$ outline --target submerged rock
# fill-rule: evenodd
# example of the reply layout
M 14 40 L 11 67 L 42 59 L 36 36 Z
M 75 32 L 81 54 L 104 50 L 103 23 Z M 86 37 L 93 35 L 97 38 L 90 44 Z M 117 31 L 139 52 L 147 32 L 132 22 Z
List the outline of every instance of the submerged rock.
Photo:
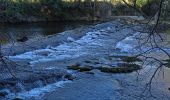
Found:
M 11 100 L 24 100 L 24 99 L 17 97 L 13 99 Z
M 16 40 L 19 42 L 24 42 L 28 40 L 28 37 L 24 37 Z

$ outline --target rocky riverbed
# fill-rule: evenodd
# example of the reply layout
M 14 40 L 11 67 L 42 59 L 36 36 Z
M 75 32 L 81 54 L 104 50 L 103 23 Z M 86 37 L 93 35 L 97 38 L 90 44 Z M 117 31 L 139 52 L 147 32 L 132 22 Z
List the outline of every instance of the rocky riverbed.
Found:
M 104 23 L 93 26 L 80 29 L 81 28 L 61 33 L 59 35 L 55 35 L 38 39 L 30 40 L 23 44 L 21 43 L 17 43 L 13 45 L 13 49 L 11 49 L 13 53 L 9 55 L 10 45 L 2 47 L 2 51 L 5 56 L 4 59 L 8 64 L 2 64 L 2 66 L 9 66 L 13 65 L 13 73 L 15 73 L 14 77 L 10 74 L 6 76 L 7 70 L 2 71 L 1 78 L 1 90 L 0 94 L 3 99 L 15 99 L 38 100 L 42 99 L 49 100 L 136 100 L 141 99 L 154 100 L 169 100 L 168 82 L 162 81 L 153 81 L 151 91 L 147 91 L 146 85 L 151 76 L 155 69 L 154 65 L 149 65 L 144 69 L 141 65 L 142 58 L 131 57 L 135 54 L 140 50 L 145 50 L 147 45 L 142 48 L 138 49 L 133 49 L 137 47 L 137 43 L 135 37 L 140 35 L 141 32 L 144 28 L 140 25 L 132 25 L 123 23 L 119 21 L 112 21 L 110 22 Z M 24 45 L 28 45 L 26 49 L 24 49 Z M 149 68 L 151 71 L 147 72 Z M 144 37 L 145 35 L 141 35 Z

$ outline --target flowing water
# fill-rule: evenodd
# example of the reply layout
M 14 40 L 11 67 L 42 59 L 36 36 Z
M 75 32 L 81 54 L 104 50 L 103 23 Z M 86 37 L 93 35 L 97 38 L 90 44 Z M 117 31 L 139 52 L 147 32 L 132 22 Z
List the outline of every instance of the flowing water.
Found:
M 26 61 L 26 63 L 29 63 L 30 67 L 35 68 L 42 67 L 47 69 L 51 66 L 57 66 L 58 68 L 66 66 L 69 61 L 81 62 L 82 64 L 84 59 L 94 59 L 92 58 L 98 59 L 100 63 L 99 66 L 104 65 L 115 65 L 115 59 L 106 59 L 107 56 L 124 55 L 126 55 L 136 53 L 136 49 L 132 49 L 136 47 L 135 37 L 139 33 L 138 31 L 142 29 L 141 27 L 134 26 L 130 28 L 127 28 L 126 24 L 124 27 L 121 23 L 115 22 L 109 22 L 111 23 L 106 23 L 102 25 L 96 25 L 96 29 L 94 31 L 88 32 L 82 37 L 81 38 L 70 43 L 65 43 L 55 47 L 48 47 L 44 49 L 41 49 L 28 52 L 18 55 L 13 56 L 9 56 L 9 59 L 14 61 L 15 62 L 22 62 Z M 129 85 L 131 80 L 132 82 L 132 86 L 127 87 L 123 87 L 126 85 L 120 83 L 119 87 L 123 88 L 123 92 L 125 92 L 125 96 L 121 94 L 123 96 L 128 99 L 126 96 L 128 93 L 132 93 L 132 94 L 136 93 L 141 92 L 141 85 L 136 84 L 133 80 L 134 74 L 132 74 L 133 76 L 129 77 L 127 76 L 131 74 L 127 74 L 123 75 L 123 74 L 118 75 L 114 74 L 114 80 L 117 76 L 117 78 L 116 82 L 121 80 L 122 82 L 126 81 Z M 62 82 L 63 85 L 63 81 L 61 81 L 61 83 L 58 83 L 49 86 L 49 85 L 46 86 L 41 88 L 33 89 L 30 91 L 30 95 L 24 93 L 19 93 L 20 95 L 28 97 L 33 96 L 38 96 L 43 94 L 50 91 L 49 90 L 49 89 L 53 91 L 53 89 L 56 90 L 55 86 L 56 87 L 60 87 L 60 86 Z M 75 87 L 70 90 L 69 95 L 69 97 L 72 92 Z M 167 77 L 165 78 L 168 84 L 169 80 Z M 103 90 L 107 88 L 108 87 L 102 87 Z M 157 89 L 156 93 L 161 93 Z M 41 87 L 41 82 L 37 82 L 38 83 Z M 78 83 L 78 86 L 79 84 L 82 88 L 82 84 Z M 79 90 L 84 94 L 83 90 Z M 93 76 L 92 80 L 96 79 Z M 97 86 L 96 90 L 100 89 Z M 43 55 L 45 51 L 46 55 Z M 169 72 L 165 72 L 166 75 Z M 143 81 L 141 81 L 141 84 L 143 84 Z M 114 91 L 118 91 L 117 87 L 116 90 Z M 139 30 L 135 31 L 134 29 Z M 92 66 L 95 67 L 99 67 L 97 66 Z M 133 85 L 134 85 L 136 86 L 134 88 Z M 52 67 L 52 69 L 56 67 Z M 88 79 L 88 83 L 90 82 Z M 92 84 L 96 84 L 98 83 L 94 83 Z M 131 100 L 130 98 L 129 96 L 129 100 Z M 104 85 L 107 86 L 108 84 Z M 154 70 L 153 67 L 152 70 Z M 102 80 L 103 82 L 103 77 Z M 111 80 L 106 80 L 109 81 Z M 57 85 L 60 84 L 59 86 Z M 114 94 L 109 94 L 112 95 Z

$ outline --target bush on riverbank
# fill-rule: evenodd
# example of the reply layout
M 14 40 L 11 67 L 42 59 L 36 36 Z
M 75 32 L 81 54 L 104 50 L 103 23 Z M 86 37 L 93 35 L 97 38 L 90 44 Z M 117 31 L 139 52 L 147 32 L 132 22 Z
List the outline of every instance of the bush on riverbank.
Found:
M 110 17 L 113 15 L 135 15 L 137 14 L 134 9 L 130 8 L 127 8 L 127 6 L 121 2 L 119 0 L 118 4 L 116 0 L 111 0 L 111 2 L 103 1 L 98 1 L 86 0 L 83 2 L 80 1 L 82 0 L 72 1 L 54 0 L 0 0 L 0 22 L 15 22 L 22 21 L 31 22 L 36 21 L 34 22 L 41 21 L 45 21 L 64 20 L 92 20 L 105 19 Z M 152 11 L 153 10 L 147 10 L 150 8 L 151 2 L 146 2 L 149 0 L 137 0 L 137 7 L 141 8 L 145 13 L 146 15 L 151 13 L 155 14 L 156 10 Z M 168 15 L 170 14 L 165 11 L 166 10 L 170 9 L 167 4 L 170 4 L 169 0 L 165 2 L 165 6 L 163 9 L 163 15 L 166 16 L 170 16 Z M 156 0 L 156 3 L 158 3 L 158 0 Z
M 74 2 L 64 2 L 61 0 L 0 0 L 0 17 L 1 21 L 12 21 L 13 19 L 18 20 L 30 20 L 30 21 L 39 19 L 40 20 L 75 20 L 80 19 L 85 20 L 83 19 L 89 20 L 87 19 L 90 18 L 91 20 L 94 16 L 94 12 L 98 10 L 96 10 L 97 6 L 95 6 L 94 2 L 88 2 L 90 1 L 84 2 L 78 2 L 80 1 Z M 110 5 L 106 2 L 102 2 L 105 7 L 109 6 Z M 105 9 L 106 11 L 108 10 L 106 9 Z M 87 18 L 84 17 L 89 17 Z

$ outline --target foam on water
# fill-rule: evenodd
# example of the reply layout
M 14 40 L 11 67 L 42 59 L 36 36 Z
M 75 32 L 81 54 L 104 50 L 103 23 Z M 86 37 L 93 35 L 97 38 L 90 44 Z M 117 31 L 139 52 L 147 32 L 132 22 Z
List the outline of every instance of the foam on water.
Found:
M 142 45 L 140 45 L 146 41 L 146 40 L 141 38 L 140 40 L 138 37 L 146 36 L 144 35 L 148 36 L 147 35 L 146 33 L 142 33 L 142 35 L 140 32 L 136 32 L 134 35 L 127 37 L 121 41 L 116 44 L 115 48 L 120 49 L 121 52 L 132 53 L 139 53 L 144 52 L 152 48 L 152 46 L 148 44 Z M 170 48 L 168 48 L 162 47 L 162 49 L 168 52 L 170 52 Z M 158 48 L 154 48 L 153 51 L 158 52 L 162 51 Z
M 101 41 L 100 43 L 100 39 L 98 39 L 99 36 L 97 35 L 102 34 L 98 31 L 94 32 L 90 32 L 86 33 L 86 35 L 82 37 L 82 38 L 69 44 L 69 43 L 58 45 L 60 46 L 54 47 L 49 47 L 49 45 L 47 49 L 42 49 L 29 52 L 26 52 L 26 53 L 14 56 L 9 56 L 10 59 L 14 61 L 30 60 L 29 64 L 33 65 L 37 63 L 53 61 L 58 60 L 63 60 L 68 58 L 72 59 L 80 56 L 83 55 L 89 54 L 88 51 L 85 51 L 84 46 L 87 45 L 91 46 L 92 45 L 102 46 L 104 45 Z
M 32 51 L 30 52 L 26 52 L 26 53 L 14 56 L 10 56 L 8 57 L 12 60 L 20 60 L 24 59 L 29 60 L 33 60 L 40 59 L 49 54 L 54 52 L 56 52 L 50 49 L 41 49 L 39 50 Z
M 130 53 L 131 52 L 135 52 L 136 50 L 136 48 L 138 44 L 137 45 L 138 41 L 135 37 L 140 33 L 138 32 L 133 35 L 128 37 L 127 37 L 121 41 L 117 43 L 118 44 L 114 47 L 121 50 L 121 52 L 126 52 Z
M 9 56 L 9 60 L 10 59 L 14 61 L 29 61 L 29 62 L 32 67 L 39 63 L 49 62 L 52 61 L 56 61 L 67 60 L 80 57 L 80 56 L 93 55 L 98 55 L 104 53 L 102 52 L 106 52 L 106 48 L 109 52 L 109 50 L 113 50 L 115 47 L 112 46 L 116 44 L 115 43 L 116 41 L 114 40 L 115 36 L 115 34 L 123 34 L 123 36 L 126 34 L 132 34 L 134 31 L 130 28 L 126 28 L 117 32 L 115 31 L 115 27 L 105 27 L 91 32 L 87 32 L 86 35 L 79 39 L 69 43 L 62 44 L 56 47 L 49 47 L 49 46 L 45 49 L 36 50 L 24 53 L 25 54 L 22 54 L 14 56 Z M 128 37 L 124 40 L 118 43 L 116 47 L 117 48 L 122 49 L 122 51 L 127 51 L 133 48 L 133 45 L 129 43 L 132 41 L 133 41 L 133 35 L 132 37 Z M 109 32 L 112 30 L 114 30 L 113 32 Z M 115 37 L 118 38 L 119 38 L 119 36 Z M 128 44 L 127 41 L 130 41 Z
M 46 93 L 54 91 L 58 88 L 62 88 L 63 87 L 65 83 L 71 83 L 71 81 L 59 81 L 59 82 L 52 84 L 50 84 L 44 87 L 32 89 L 33 90 L 21 92 L 16 94 L 12 93 L 11 93 L 8 95 L 7 96 L 8 99 L 11 99 L 17 97 L 21 98 L 25 100 L 26 99 L 33 98 L 37 99 L 41 99 Z

